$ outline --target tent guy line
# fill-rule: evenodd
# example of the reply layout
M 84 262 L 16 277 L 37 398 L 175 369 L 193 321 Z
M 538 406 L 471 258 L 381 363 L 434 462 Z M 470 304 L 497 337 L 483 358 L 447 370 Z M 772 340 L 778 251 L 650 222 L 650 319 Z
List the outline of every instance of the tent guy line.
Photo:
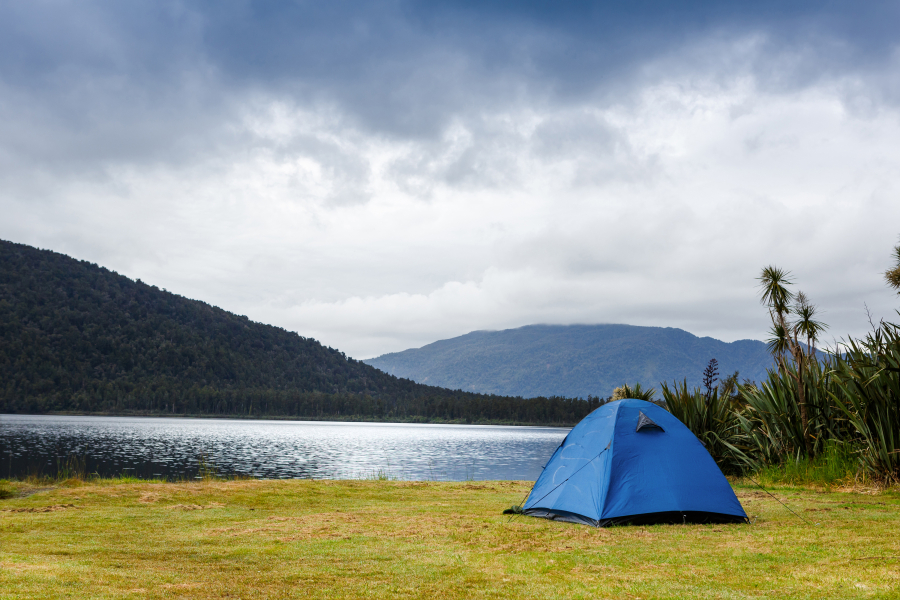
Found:
M 807 524 L 813 526 L 811 525 L 820 526 L 819 522 L 814 524 L 809 521 L 791 509 L 788 505 L 783 502 L 778 498 L 767 490 L 758 482 L 748 475 L 746 476 L 749 480 L 756 485 L 764 492 L 770 496 L 778 502 L 785 508 L 795 516 Z M 755 523 L 756 519 L 749 521 L 751 525 Z

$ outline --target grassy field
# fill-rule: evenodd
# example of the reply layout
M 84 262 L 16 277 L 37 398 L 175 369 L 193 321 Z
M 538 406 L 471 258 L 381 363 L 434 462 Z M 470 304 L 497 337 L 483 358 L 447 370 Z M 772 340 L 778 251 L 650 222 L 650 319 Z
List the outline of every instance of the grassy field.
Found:
M 45 487 L 16 482 L 1 485 L 10 497 L 0 500 L 0 598 L 714 598 L 900 598 L 900 495 L 895 492 L 844 492 L 781 488 L 772 492 L 810 523 L 798 519 L 771 497 L 750 486 L 736 485 L 738 495 L 755 525 L 621 527 L 598 529 L 525 517 L 510 518 L 500 514 L 504 508 L 521 501 L 531 482 L 267 481 L 202 481 L 194 483 L 157 483 L 111 480 L 88 483 L 72 482 Z

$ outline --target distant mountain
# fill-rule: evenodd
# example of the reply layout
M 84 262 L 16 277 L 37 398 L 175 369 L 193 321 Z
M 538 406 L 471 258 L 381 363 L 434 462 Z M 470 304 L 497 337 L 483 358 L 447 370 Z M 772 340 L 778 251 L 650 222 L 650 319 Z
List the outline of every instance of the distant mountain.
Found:
M 727 343 L 708 337 L 701 338 L 680 329 L 609 324 L 605 325 L 535 325 L 500 331 L 477 331 L 455 338 L 438 341 L 420 348 L 382 355 L 364 362 L 393 375 L 432 385 L 477 392 L 530 397 L 546 395 L 560 395 L 568 397 L 610 396 L 614 388 L 624 383 L 648 385 L 659 389 L 659 383 L 686 380 L 690 386 L 701 384 L 703 370 L 710 359 L 717 358 L 721 377 L 739 370 L 741 379 L 762 380 L 773 361 L 764 343 L 756 340 L 743 340 Z
M 545 423 L 575 423 L 599 404 L 596 399 L 573 401 L 561 398 L 526 400 L 443 389 L 394 377 L 317 342 L 280 328 L 255 322 L 200 301 L 187 299 L 85 262 L 58 253 L 0 240 L 0 413 L 81 412 L 266 416 L 343 419 Z

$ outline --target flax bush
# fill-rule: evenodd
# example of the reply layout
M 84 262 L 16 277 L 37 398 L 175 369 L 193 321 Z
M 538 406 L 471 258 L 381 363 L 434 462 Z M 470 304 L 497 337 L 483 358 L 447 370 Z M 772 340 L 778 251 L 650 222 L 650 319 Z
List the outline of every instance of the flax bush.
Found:
M 860 459 L 864 468 L 875 476 L 894 482 L 900 482 L 900 326 L 890 323 L 883 323 L 862 340 L 851 340 L 846 345 L 844 356 L 838 359 L 834 371 L 835 386 L 829 392 L 830 398 L 839 409 L 861 443 Z
M 760 385 L 740 385 L 740 393 L 743 405 L 737 416 L 748 446 L 748 455 L 752 457 L 751 465 L 758 467 L 778 464 L 788 460 L 798 460 L 802 458 L 812 458 L 822 453 L 829 440 L 849 441 L 851 437 L 844 413 L 834 401 L 835 384 L 831 358 L 822 361 L 812 360 L 805 363 L 803 379 L 808 418 L 808 430 L 804 431 L 797 395 L 796 365 L 790 363 L 781 369 L 768 371 L 768 379 Z

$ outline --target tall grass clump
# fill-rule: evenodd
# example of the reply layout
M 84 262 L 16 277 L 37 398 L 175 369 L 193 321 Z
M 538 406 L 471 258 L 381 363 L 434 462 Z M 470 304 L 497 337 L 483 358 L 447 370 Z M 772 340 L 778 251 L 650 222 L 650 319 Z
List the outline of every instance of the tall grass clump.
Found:
M 0 500 L 5 499 L 11 498 L 15 496 L 15 491 L 9 484 L 9 480 L 0 480 Z
M 821 485 L 829 487 L 853 483 L 859 479 L 860 473 L 859 453 L 853 444 L 836 440 L 830 440 L 825 443 L 823 451 L 813 458 L 803 456 L 797 457 L 789 457 L 779 463 L 766 465 L 758 470 L 755 475 L 760 482 L 767 484 L 808 485 Z
M 73 481 L 84 481 L 88 479 L 88 475 L 86 471 L 86 459 L 72 455 L 66 459 L 57 461 L 57 470 L 55 478 L 56 482 Z
M 844 357 L 838 357 L 834 371 L 835 388 L 830 394 L 833 401 L 840 409 L 862 445 L 860 457 L 862 465 L 870 474 L 894 483 L 900 483 L 900 325 L 883 322 L 862 340 L 851 339 L 845 346 Z
M 209 455 L 205 453 L 201 453 L 198 458 L 198 473 L 195 479 L 200 479 L 206 481 L 220 479 L 221 477 L 218 466 L 210 459 Z
M 390 472 L 382 468 L 377 469 L 360 477 L 363 480 L 380 481 L 396 481 L 400 479 L 397 476 Z

